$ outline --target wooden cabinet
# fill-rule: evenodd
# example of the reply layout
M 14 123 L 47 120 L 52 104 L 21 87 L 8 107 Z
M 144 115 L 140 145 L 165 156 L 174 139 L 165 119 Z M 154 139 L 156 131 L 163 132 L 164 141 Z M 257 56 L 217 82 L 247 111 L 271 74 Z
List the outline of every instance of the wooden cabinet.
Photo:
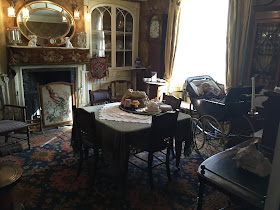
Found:
M 152 12 L 148 20 L 147 19 L 148 30 L 147 39 L 149 44 L 149 48 L 148 61 L 149 70 L 157 72 L 157 74 L 159 78 L 163 78 L 164 77 L 165 69 L 164 60 L 165 56 L 165 41 L 166 33 L 167 19 L 167 15 L 165 14 L 160 14 L 155 11 L 153 12 Z
M 139 4 L 130 2 L 118 1 L 114 1 L 114 5 L 109 1 L 103 0 L 105 1 L 90 1 L 91 15 L 91 24 L 86 24 L 89 37 L 91 57 L 99 56 L 97 57 L 102 57 L 106 56 L 108 63 L 109 69 L 126 70 L 130 70 L 138 54 L 138 43 L 139 21 Z
M 252 43 L 249 68 L 247 76 L 249 81 L 250 77 L 255 77 L 256 85 L 263 85 L 267 89 L 272 89 L 276 86 L 279 86 L 280 60 L 280 10 L 277 10 L 277 7 L 270 7 L 268 8 L 256 8 L 254 28 Z

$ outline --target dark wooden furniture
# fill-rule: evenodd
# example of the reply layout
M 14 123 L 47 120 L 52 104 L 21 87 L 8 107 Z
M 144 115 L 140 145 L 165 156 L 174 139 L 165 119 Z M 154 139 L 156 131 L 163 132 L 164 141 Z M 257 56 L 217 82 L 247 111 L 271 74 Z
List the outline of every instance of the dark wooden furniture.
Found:
M 279 111 L 280 103 L 280 95 L 279 93 L 271 92 L 265 92 L 264 95 L 269 97 L 268 98 L 263 104 L 264 108 L 263 113 L 264 117 L 264 121 L 263 125 L 264 125 L 262 140 L 262 145 L 263 145 L 269 148 L 274 148 L 276 143 L 278 128 L 280 120 L 280 109 Z
M 170 104 L 173 110 L 180 110 L 181 103 L 182 99 L 180 98 L 178 98 L 172 95 L 166 95 L 167 94 L 163 93 L 163 100 L 165 104 Z M 182 146 L 182 142 L 178 141 L 175 141 L 175 144 L 176 154 L 179 154 L 177 155 L 174 154 L 173 146 L 171 151 L 173 156 L 174 157 L 176 158 L 176 162 L 180 162 L 180 158 Z M 179 169 L 179 165 L 175 165 L 178 167 Z
M 173 110 L 180 109 L 181 104 L 182 100 L 182 98 L 177 98 L 176 96 L 170 95 L 166 95 L 164 92 L 163 95 L 163 100 L 165 104 L 167 104 L 171 105 Z
M 252 36 L 251 51 L 248 69 L 247 76 L 247 80 L 249 84 L 251 77 L 255 77 L 256 85 L 263 85 L 267 89 L 271 90 L 276 86 L 280 86 L 280 73 L 279 50 L 280 42 L 279 38 L 280 26 L 280 14 L 279 1 L 269 1 L 271 2 L 264 5 L 260 5 L 252 7 L 252 14 L 255 14 L 253 22 L 254 26 L 253 32 Z
M 248 205 L 248 209 L 262 209 L 264 205 L 265 198 L 269 181 L 269 176 L 263 178 L 245 170 L 237 168 L 236 162 L 232 158 L 237 154 L 237 148 L 241 148 L 247 146 L 251 143 L 260 141 L 255 138 L 242 143 L 223 152 L 217 154 L 213 156 L 202 162 L 198 169 L 197 174 L 199 179 L 199 183 L 198 204 L 197 209 L 202 209 L 203 193 L 206 184 L 215 188 L 224 193 L 228 195 L 232 198 L 238 199 L 240 204 Z
M 95 113 L 95 122 L 97 138 L 102 141 L 102 151 L 105 156 L 110 155 L 114 165 L 120 168 L 120 186 L 124 189 L 126 183 L 128 167 L 129 149 L 129 145 L 134 143 L 130 141 L 143 141 L 145 135 L 149 135 L 151 128 L 151 124 L 145 123 L 125 122 L 121 122 L 109 120 L 103 120 L 99 119 L 99 111 L 103 105 L 95 106 L 84 107 L 83 109 L 90 113 Z M 179 112 L 176 126 L 175 141 L 184 141 L 189 145 L 192 141 L 191 123 L 191 119 L 189 115 Z M 72 137 L 71 142 L 74 151 L 78 152 L 76 141 L 72 132 Z M 179 166 L 179 162 L 175 164 Z
M 173 112 L 168 112 L 161 114 L 152 116 L 152 121 L 151 130 L 149 138 L 143 138 L 142 141 L 133 142 L 132 138 L 130 145 L 138 149 L 142 152 L 144 151 L 148 152 L 148 171 L 150 183 L 151 188 L 153 188 L 152 168 L 165 163 L 168 179 L 170 182 L 171 180 L 169 161 L 170 151 L 173 145 L 173 138 L 175 135 L 177 120 L 178 114 L 177 110 Z M 162 153 L 166 155 L 165 161 L 160 160 L 159 164 L 153 166 L 153 161 L 154 153 L 162 151 L 162 150 L 166 149 L 166 153 Z M 137 158 L 144 160 L 138 157 L 137 154 L 132 154 Z M 134 165 L 138 166 L 135 163 Z
M 149 98 L 149 99 L 160 98 L 161 98 L 162 94 L 159 90 L 162 86 L 167 86 L 167 82 L 155 82 L 147 81 L 146 84 L 146 92 Z
M 147 40 L 149 44 L 148 55 L 148 61 L 149 73 L 152 71 L 156 71 L 159 78 L 163 78 L 164 77 L 165 69 L 165 40 L 167 24 L 167 14 L 159 14 L 157 10 L 156 12 L 155 10 L 150 12 L 150 15 L 147 20 L 147 24 L 148 28 L 147 33 Z
M 122 98 L 126 91 L 132 87 L 131 84 L 131 82 L 126 80 L 113 80 L 115 81 L 111 81 L 108 85 L 108 89 L 110 90 L 111 96 L 111 101 L 114 102 L 120 102 Z
M 146 91 L 146 84 L 143 80 L 146 76 L 147 72 L 147 68 L 132 68 L 131 70 L 132 72 L 131 77 L 131 81 L 133 89 L 134 90 L 142 91 Z
M 91 106 L 100 104 L 109 103 L 111 102 L 111 96 L 110 89 L 105 90 L 101 89 L 99 89 L 94 91 L 90 90 L 89 91 L 90 104 Z
M 4 116 L 3 120 L 0 120 L 0 135 L 4 135 L 5 137 L 5 143 L 7 143 L 9 137 L 16 138 L 20 138 L 10 134 L 13 132 L 18 131 L 20 131 L 19 130 L 27 134 L 27 138 L 23 140 L 27 140 L 29 149 L 30 149 L 30 134 L 29 125 L 26 121 L 26 107 L 24 106 L 10 105 L 4 105 L 4 110 L 3 112 Z
M 84 159 L 88 160 L 89 149 L 92 148 L 94 152 L 93 174 L 92 180 L 91 180 L 94 184 L 95 180 L 96 172 L 99 156 L 99 152 L 100 144 L 97 138 L 96 139 L 95 125 L 95 117 L 94 113 L 89 113 L 87 112 L 83 109 L 74 107 L 74 124 L 73 129 L 75 129 L 76 138 L 78 142 L 79 152 L 79 165 L 77 175 L 79 175 L 82 167 L 83 161 Z

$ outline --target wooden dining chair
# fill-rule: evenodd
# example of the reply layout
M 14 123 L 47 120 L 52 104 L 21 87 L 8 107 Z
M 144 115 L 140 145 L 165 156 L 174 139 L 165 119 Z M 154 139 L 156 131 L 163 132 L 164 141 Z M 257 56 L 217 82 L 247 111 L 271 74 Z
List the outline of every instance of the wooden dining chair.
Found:
M 77 175 L 79 176 L 82 167 L 83 161 L 84 159 L 88 160 L 89 149 L 92 148 L 94 153 L 93 154 L 94 160 L 93 169 L 93 173 L 92 182 L 95 183 L 96 171 L 99 158 L 99 153 L 100 143 L 96 137 L 95 132 L 95 114 L 93 113 L 89 113 L 83 109 L 81 108 L 74 108 L 74 122 L 73 129 L 75 129 L 76 141 L 78 141 L 79 155 L 79 163 Z
M 120 102 L 122 98 L 126 91 L 132 87 L 131 84 L 131 82 L 126 80 L 113 80 L 115 81 L 111 81 L 108 85 L 108 89 L 110 89 L 111 96 L 111 100 L 114 102 Z
M 178 110 L 176 109 L 180 110 L 181 102 L 182 102 L 182 98 L 177 98 L 176 96 L 172 95 L 166 95 L 164 92 L 163 95 L 163 100 L 165 104 L 171 105 L 171 106 L 173 110 Z M 171 150 L 171 152 L 174 159 L 176 156 L 173 148 L 173 144 Z
M 175 135 L 177 120 L 178 114 L 178 110 L 164 113 L 157 115 L 152 115 L 152 122 L 150 134 L 148 138 L 144 138 L 142 142 L 135 142 L 131 141 L 131 147 L 133 147 L 136 149 L 133 151 L 148 152 L 148 172 L 150 184 L 151 188 L 153 188 L 153 183 L 152 168 L 160 165 L 165 164 L 168 178 L 169 181 L 171 181 L 170 168 L 169 164 L 170 160 L 169 161 L 170 152 L 172 145 L 172 140 Z M 154 153 L 162 151 L 166 149 L 166 153 L 162 153 L 166 156 L 165 162 L 154 156 Z M 131 155 L 144 161 L 144 158 L 139 157 L 138 153 L 133 153 Z M 153 166 L 153 159 L 154 157 L 161 162 Z M 141 169 L 145 170 L 134 163 L 130 161 L 130 163 Z
M 163 95 L 163 100 L 165 104 L 167 104 L 171 105 L 172 109 L 174 110 L 179 109 L 180 111 L 181 101 L 182 103 L 182 98 L 177 98 L 176 96 L 170 95 L 166 95 L 164 92 Z
M 5 136 L 5 143 L 8 143 L 8 139 L 9 137 L 22 140 L 27 140 L 29 150 L 30 148 L 30 130 L 29 125 L 26 121 L 26 106 L 11 105 L 5 104 L 3 107 L 3 120 L 0 120 L 0 136 Z M 20 137 L 13 135 L 13 133 L 18 131 L 27 134 L 26 138 Z

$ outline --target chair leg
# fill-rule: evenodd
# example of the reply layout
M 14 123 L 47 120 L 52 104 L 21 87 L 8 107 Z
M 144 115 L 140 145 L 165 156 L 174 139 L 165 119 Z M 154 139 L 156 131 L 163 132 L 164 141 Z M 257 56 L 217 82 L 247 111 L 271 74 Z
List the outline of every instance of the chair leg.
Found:
M 99 159 L 99 152 L 98 148 L 95 148 L 94 151 L 94 157 L 93 172 L 93 179 L 92 177 L 93 186 L 95 184 L 95 180 L 97 168 Z
M 171 141 L 171 149 L 172 159 L 176 158 L 176 157 L 173 146 L 173 138 Z
M 82 166 L 84 157 L 83 156 L 83 149 L 82 145 L 80 145 L 79 154 L 80 158 L 79 156 L 79 163 L 78 167 L 77 176 L 79 176 L 81 171 Z
M 171 144 L 169 144 L 167 148 L 166 160 L 165 164 L 166 162 L 166 168 L 168 179 L 168 181 L 171 181 L 170 166 L 170 162 L 169 164 L 170 159 L 169 161 L 170 157 L 169 159 L 170 155 L 170 150 Z
M 8 133 L 6 133 L 5 136 L 5 143 L 9 142 L 8 141 Z
M 84 148 L 85 161 L 86 160 L 88 160 L 89 152 L 89 148 Z
M 30 150 L 31 146 L 30 148 L 30 129 L 28 125 L 27 127 L 27 138 L 29 150 Z
M 149 178 L 151 189 L 153 189 L 153 182 L 152 169 L 153 155 L 153 153 L 151 152 L 149 152 L 148 157 L 148 170 Z

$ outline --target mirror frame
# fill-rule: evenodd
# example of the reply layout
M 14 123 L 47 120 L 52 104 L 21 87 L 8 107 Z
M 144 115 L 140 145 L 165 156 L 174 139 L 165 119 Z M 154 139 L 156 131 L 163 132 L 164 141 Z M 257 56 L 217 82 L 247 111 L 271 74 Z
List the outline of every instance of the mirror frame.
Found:
M 21 28 L 20 27 L 20 19 L 19 15 L 23 12 L 22 11 L 25 7 L 28 8 L 30 14 L 35 11 L 46 9 L 47 10 L 54 11 L 59 13 L 66 18 L 67 21 L 69 26 L 67 32 L 60 36 L 56 37 L 46 37 L 48 38 L 36 35 L 43 40 L 43 44 L 42 42 L 37 42 L 38 45 L 42 45 L 42 46 L 51 44 L 49 42 L 49 38 L 53 38 L 57 40 L 61 38 L 64 38 L 69 32 L 71 28 L 71 24 L 73 27 L 73 32 L 70 37 L 70 41 L 72 39 L 75 34 L 76 28 L 76 23 L 74 18 L 70 11 L 67 10 L 67 9 L 60 5 L 54 2 L 50 1 L 34 1 L 24 5 L 19 9 L 17 14 L 16 17 L 17 27 Z M 46 7 L 44 7 L 33 9 L 29 6 L 37 3 L 46 3 Z M 57 6 L 61 8 L 61 11 L 56 10 L 49 8 L 47 8 L 47 4 L 52 4 Z M 32 34 L 37 35 L 30 31 L 29 29 L 26 25 L 26 20 L 24 20 L 22 21 L 27 31 Z M 64 13 L 63 15 L 63 11 L 64 11 L 69 15 L 73 22 L 74 23 L 72 25 L 68 18 Z M 27 34 L 26 34 L 21 30 L 20 30 L 22 35 L 29 40 L 31 40 L 30 39 Z M 66 43 L 66 41 L 64 41 L 60 43 L 57 43 L 58 46 L 62 45 Z

